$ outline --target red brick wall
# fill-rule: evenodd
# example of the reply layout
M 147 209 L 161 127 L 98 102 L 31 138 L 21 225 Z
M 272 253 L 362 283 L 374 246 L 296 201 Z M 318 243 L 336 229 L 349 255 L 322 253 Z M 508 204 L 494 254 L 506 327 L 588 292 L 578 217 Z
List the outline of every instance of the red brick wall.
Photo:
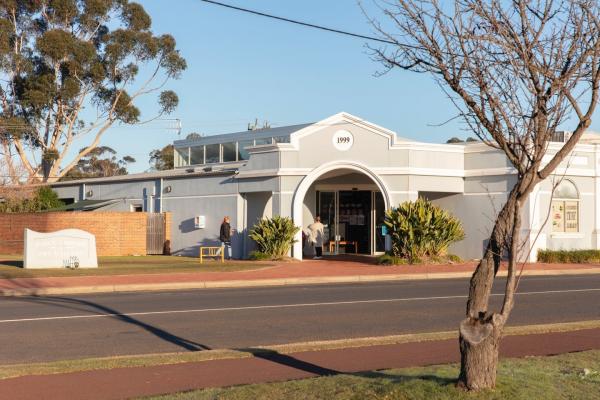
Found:
M 98 256 L 146 255 L 146 237 L 147 217 L 146 213 L 122 212 L 50 212 L 48 213 L 14 213 L 0 214 L 0 254 L 21 254 L 23 250 L 23 243 L 24 229 L 27 228 L 39 232 L 50 232 L 71 228 L 83 230 L 95 235 Z M 169 215 L 166 219 L 170 222 Z

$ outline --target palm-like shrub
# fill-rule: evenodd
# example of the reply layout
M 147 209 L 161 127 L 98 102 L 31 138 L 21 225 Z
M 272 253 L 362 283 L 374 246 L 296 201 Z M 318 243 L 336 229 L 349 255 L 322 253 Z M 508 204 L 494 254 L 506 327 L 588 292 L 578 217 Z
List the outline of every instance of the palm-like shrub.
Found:
M 272 218 L 264 218 L 256 223 L 249 233 L 249 237 L 256 242 L 259 251 L 275 259 L 281 258 L 286 256 L 295 241 L 294 237 L 300 228 L 296 227 L 291 219 L 287 217 L 276 216 Z
M 411 260 L 419 259 L 425 256 L 442 256 L 447 252 L 448 246 L 454 242 L 461 240 L 465 237 L 461 222 L 448 212 L 424 199 L 402 203 L 399 207 L 386 211 L 385 223 L 389 228 L 392 241 L 392 254 L 397 257 L 407 258 Z

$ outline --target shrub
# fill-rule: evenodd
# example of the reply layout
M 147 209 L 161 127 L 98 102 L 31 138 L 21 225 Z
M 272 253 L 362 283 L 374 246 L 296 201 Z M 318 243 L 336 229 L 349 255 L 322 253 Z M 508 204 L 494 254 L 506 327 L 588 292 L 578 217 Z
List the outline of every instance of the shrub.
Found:
M 7 213 L 32 212 L 46 211 L 63 206 L 64 204 L 58 197 L 58 195 L 49 186 L 42 186 L 29 193 L 26 197 L 10 196 L 5 196 L 2 202 L 0 202 L 0 212 Z
M 407 264 L 407 260 L 402 258 L 396 257 L 392 255 L 388 254 L 384 254 L 379 256 L 376 258 L 376 264 L 381 265 L 402 265 Z
M 448 261 L 452 262 L 453 263 L 461 263 L 464 261 L 458 255 L 452 254 L 448 254 L 447 257 Z
M 545 250 L 539 249 L 537 258 L 539 262 L 548 263 L 577 263 L 600 262 L 600 250 Z
M 254 261 L 258 261 L 267 260 L 271 259 L 271 256 L 265 253 L 258 251 L 251 251 L 249 255 L 249 259 Z
M 465 238 L 461 222 L 448 212 L 424 199 L 402 203 L 399 207 L 386 211 L 385 223 L 389 228 L 392 241 L 392 255 L 396 257 L 407 258 L 411 263 L 426 257 L 441 256 L 446 254 L 449 245 Z
M 300 228 L 296 227 L 291 219 L 287 217 L 276 216 L 272 218 L 263 218 L 250 230 L 249 237 L 256 242 L 259 252 L 266 254 L 269 258 L 276 259 L 281 258 L 287 255 L 293 243 L 295 242 L 294 237 Z

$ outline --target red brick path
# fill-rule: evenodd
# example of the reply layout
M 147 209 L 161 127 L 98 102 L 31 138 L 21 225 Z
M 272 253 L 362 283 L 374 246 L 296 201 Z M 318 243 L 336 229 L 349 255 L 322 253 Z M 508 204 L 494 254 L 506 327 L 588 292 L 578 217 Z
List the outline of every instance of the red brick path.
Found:
M 447 363 L 459 361 L 458 344 L 456 339 L 426 342 L 295 353 L 287 355 L 275 353 L 253 358 L 208 361 L 149 367 L 122 368 L 51 375 L 31 376 L 0 380 L 0 398 L 14 400 L 53 399 L 122 399 L 212 387 L 218 387 L 260 382 L 270 382 L 332 374 Z M 600 349 L 600 329 L 589 329 L 580 331 L 514 336 L 507 336 L 501 344 L 501 356 L 508 357 L 540 356 L 595 349 Z
M 25 288 L 56 288 L 129 285 L 136 285 L 172 283 L 237 281 L 254 281 L 278 279 L 291 280 L 298 278 L 312 278 L 325 281 L 330 277 L 368 277 L 379 276 L 383 279 L 387 276 L 401 275 L 407 278 L 434 278 L 440 274 L 457 273 L 467 274 L 473 271 L 476 265 L 474 262 L 454 265 L 418 265 L 396 266 L 379 266 L 372 264 L 369 258 L 363 258 L 364 262 L 354 260 L 348 261 L 327 260 L 281 263 L 271 267 L 261 268 L 257 263 L 257 270 L 226 272 L 208 272 L 170 273 L 101 276 L 59 277 L 0 279 L 0 290 L 5 290 Z M 600 273 L 600 264 L 526 264 L 525 273 L 540 273 L 564 271 L 575 273 L 580 272 L 595 272 Z

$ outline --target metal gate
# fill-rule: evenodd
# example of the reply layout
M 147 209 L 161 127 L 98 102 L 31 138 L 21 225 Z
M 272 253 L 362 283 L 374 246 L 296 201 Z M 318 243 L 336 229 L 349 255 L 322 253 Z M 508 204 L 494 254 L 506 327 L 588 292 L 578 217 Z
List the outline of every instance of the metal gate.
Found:
M 146 253 L 149 255 L 161 255 L 164 253 L 165 237 L 165 215 L 161 213 L 147 213 L 147 238 L 146 236 L 147 248 Z

